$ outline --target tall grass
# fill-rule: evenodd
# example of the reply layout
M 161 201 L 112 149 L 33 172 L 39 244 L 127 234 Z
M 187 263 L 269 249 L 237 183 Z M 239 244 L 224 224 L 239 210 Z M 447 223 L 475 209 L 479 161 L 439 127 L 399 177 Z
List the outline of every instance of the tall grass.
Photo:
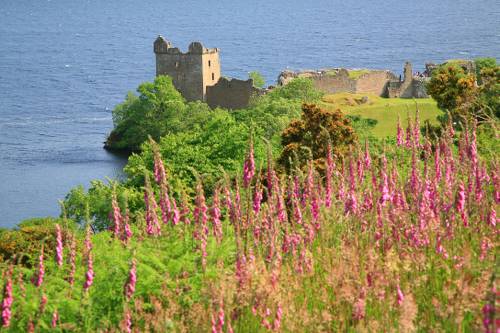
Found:
M 277 176 L 270 160 L 262 172 L 256 172 L 251 145 L 241 180 L 221 179 L 212 198 L 206 199 L 200 178 L 194 203 L 172 195 L 160 154 L 155 152 L 154 180 L 146 177 L 145 192 L 146 210 L 130 214 L 114 200 L 110 208 L 111 230 L 92 235 L 90 229 L 76 233 L 60 225 L 54 234 L 55 258 L 44 256 L 42 252 L 26 266 L 13 264 L 3 267 L 4 289 L 2 307 L 3 331 L 154 332 L 326 332 L 343 331 L 426 332 L 433 331 L 460 332 L 495 331 L 497 227 L 496 210 L 500 201 L 500 180 L 497 162 L 483 161 L 477 152 L 475 131 L 465 132 L 457 139 L 450 127 L 435 146 L 419 138 L 419 123 L 398 131 L 397 144 L 378 153 L 359 147 L 342 160 L 325 155 L 325 165 L 317 169 L 311 165 L 290 175 Z M 457 140 L 459 149 L 452 149 Z

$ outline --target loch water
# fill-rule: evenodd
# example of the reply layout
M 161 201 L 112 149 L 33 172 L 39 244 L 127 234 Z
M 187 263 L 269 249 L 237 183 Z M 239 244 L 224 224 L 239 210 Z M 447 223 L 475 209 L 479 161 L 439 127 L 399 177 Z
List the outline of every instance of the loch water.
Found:
M 498 57 L 500 52 L 500 5 L 498 0 L 408 0 L 305 1 L 295 0 L 213 0 L 197 1 L 149 0 L 143 1 L 121 0 L 0 0 L 0 227 L 11 227 L 25 218 L 59 214 L 58 201 L 73 187 L 79 185 L 88 186 L 92 179 L 120 178 L 126 160 L 103 150 L 103 141 L 112 127 L 111 110 L 130 90 L 134 90 L 140 83 L 154 78 L 155 65 L 152 44 L 157 35 L 161 34 L 185 51 L 191 41 L 200 40 L 205 46 L 220 48 L 223 75 L 245 79 L 250 71 L 258 70 L 271 85 L 282 69 L 309 69 L 331 67 L 382 68 L 400 73 L 405 60 L 413 61 L 416 70 L 422 70 L 425 62 L 438 62 L 451 58 Z

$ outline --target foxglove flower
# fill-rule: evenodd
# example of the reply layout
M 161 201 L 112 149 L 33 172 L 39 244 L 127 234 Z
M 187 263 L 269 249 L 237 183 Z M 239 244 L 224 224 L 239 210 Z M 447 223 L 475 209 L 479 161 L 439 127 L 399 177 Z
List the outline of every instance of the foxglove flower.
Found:
M 126 300 L 130 300 L 135 290 L 137 280 L 136 267 L 136 262 L 134 258 L 131 263 L 131 266 L 129 272 L 127 281 L 124 286 L 124 293 Z
M 403 304 L 404 300 L 404 295 L 401 289 L 400 290 L 400 286 L 398 283 L 397 288 L 397 302 L 400 307 Z
M 250 148 L 246 159 L 244 163 L 243 180 L 243 185 L 245 189 L 249 186 L 252 179 L 255 173 L 254 149 L 253 145 L 253 141 L 250 141 Z
M 495 210 L 493 206 L 492 206 L 490 210 L 490 213 L 488 219 L 488 223 L 491 227 L 495 227 L 497 222 L 496 210 Z
M 332 191 L 333 193 L 332 184 L 332 177 L 334 170 L 334 165 L 332 153 L 332 148 L 330 143 L 327 148 L 326 169 L 325 171 L 326 175 L 325 201 L 325 206 L 329 208 L 331 207 L 332 199 Z
M 56 224 L 56 261 L 58 266 L 62 266 L 63 262 L 63 248 L 62 235 L 61 230 L 59 224 Z
M 2 312 L 1 314 L 2 318 L 2 326 L 6 328 L 10 326 L 10 323 L 12 315 L 13 292 L 12 277 L 12 269 L 9 269 L 9 271 L 7 274 L 7 279 L 4 287 L 2 304 L 1 308 Z
M 275 317 L 273 324 L 273 330 L 278 332 L 281 326 L 281 323 L 283 315 L 283 311 L 281 306 L 282 305 L 278 304 Z
M 132 321 L 131 314 L 129 310 L 126 310 L 125 314 L 124 323 L 123 321 L 124 331 L 127 333 L 132 333 Z
M 88 253 L 87 262 L 87 270 L 85 274 L 85 281 L 83 287 L 84 291 L 87 291 L 93 283 L 94 277 L 93 265 L 92 254 L 91 252 Z
M 254 189 L 253 202 L 253 210 L 255 215 L 258 215 L 260 211 L 261 207 L 262 198 L 263 196 L 263 191 L 260 182 L 258 182 Z
M 34 284 L 36 287 L 40 287 L 42 285 L 44 278 L 45 273 L 44 264 L 44 249 L 42 245 L 41 253 L 39 257 L 38 271 L 36 276 L 34 279 Z
M 370 169 L 371 165 L 371 159 L 369 150 L 368 146 L 368 142 L 369 141 L 365 140 L 365 148 L 364 159 L 365 167 L 366 169 Z
M 114 193 L 113 192 L 112 201 L 112 206 L 113 230 L 115 237 L 118 238 L 120 237 L 122 217 L 119 206 L 117 200 L 116 194 Z
M 221 213 L 219 195 L 219 188 L 218 188 L 214 190 L 213 199 L 213 203 L 210 212 L 213 228 L 213 233 L 219 243 L 221 242 L 222 236 Z
M 166 175 L 164 165 L 161 156 L 160 152 L 157 150 L 155 150 L 154 155 L 154 176 L 157 183 L 159 185 L 166 183 Z
M 57 310 L 54 310 L 54 311 L 52 315 L 52 319 L 51 324 L 52 328 L 56 328 L 57 327 L 57 323 L 59 320 L 59 315 Z
M 397 132 L 397 144 L 398 146 L 402 146 L 404 142 L 403 137 L 403 129 L 401 127 L 400 118 L 398 115 Z
M 180 214 L 179 210 L 177 206 L 176 200 L 173 196 L 171 201 L 172 205 L 171 218 L 172 216 L 172 223 L 174 226 L 178 224 L 180 220 Z

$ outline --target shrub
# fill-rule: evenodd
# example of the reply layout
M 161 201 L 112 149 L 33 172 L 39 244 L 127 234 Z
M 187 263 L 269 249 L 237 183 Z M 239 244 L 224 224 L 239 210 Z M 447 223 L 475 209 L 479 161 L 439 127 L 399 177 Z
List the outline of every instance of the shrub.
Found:
M 283 151 L 279 159 L 279 163 L 288 170 L 294 167 L 303 167 L 307 161 L 312 159 L 317 164 L 323 164 L 324 157 L 326 156 L 327 146 L 331 143 L 334 155 L 340 158 L 348 151 L 349 147 L 356 142 L 356 136 L 350 122 L 349 118 L 345 117 L 340 110 L 332 111 L 324 110 L 313 104 L 304 104 L 302 107 L 302 114 L 301 119 L 292 121 L 289 126 L 282 134 L 282 139 Z

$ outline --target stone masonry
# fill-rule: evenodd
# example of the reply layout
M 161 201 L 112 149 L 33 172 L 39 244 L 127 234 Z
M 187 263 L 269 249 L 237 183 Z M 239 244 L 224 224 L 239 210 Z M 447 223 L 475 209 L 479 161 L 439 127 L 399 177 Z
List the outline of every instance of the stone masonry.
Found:
M 184 53 L 174 46 L 160 35 L 154 42 L 154 52 L 156 56 L 156 75 L 167 75 L 171 77 L 174 85 L 187 101 L 205 101 L 211 108 L 220 107 L 231 109 L 245 108 L 248 105 L 252 96 L 261 92 L 253 86 L 253 80 L 248 80 L 228 79 L 221 77 L 221 70 L 219 58 L 219 49 L 215 48 L 210 49 L 204 47 L 200 42 L 194 42 L 189 45 L 188 52 Z
M 154 52 L 156 56 L 156 75 L 167 75 L 171 77 L 174 85 L 188 101 L 193 101 L 197 100 L 206 101 L 206 94 L 207 86 L 212 86 L 219 80 L 220 74 L 219 50 L 215 48 L 210 49 L 206 48 L 199 42 L 194 42 L 189 45 L 188 52 L 184 53 L 177 48 L 172 46 L 170 42 L 159 36 L 154 43 Z

